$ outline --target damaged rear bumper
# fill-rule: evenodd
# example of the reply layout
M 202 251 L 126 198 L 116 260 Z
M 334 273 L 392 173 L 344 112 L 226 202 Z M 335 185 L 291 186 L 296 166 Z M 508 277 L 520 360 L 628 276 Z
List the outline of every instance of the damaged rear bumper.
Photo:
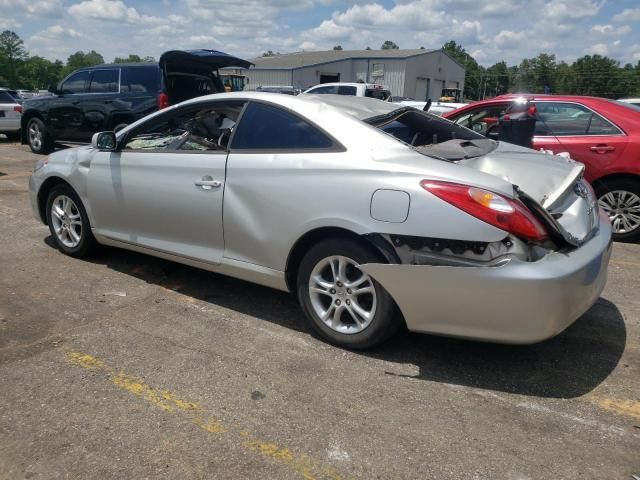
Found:
M 408 327 L 412 331 L 438 334 L 505 343 L 522 344 L 535 343 L 557 335 L 570 325 L 594 304 L 605 286 L 611 249 L 611 227 L 608 218 L 601 213 L 598 233 L 580 247 L 568 253 L 552 252 L 534 263 L 513 259 L 501 265 L 484 267 L 415 265 L 367 264 L 359 267 L 378 281 L 393 297 L 403 314 Z

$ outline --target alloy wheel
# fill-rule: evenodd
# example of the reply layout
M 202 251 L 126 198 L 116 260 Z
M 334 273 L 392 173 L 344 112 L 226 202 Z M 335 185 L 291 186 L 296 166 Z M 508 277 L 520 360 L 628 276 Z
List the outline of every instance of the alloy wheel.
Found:
M 28 132 L 28 136 L 30 145 L 36 150 L 40 150 L 42 143 L 42 132 L 37 122 L 33 122 L 29 125 Z
M 632 192 L 624 190 L 613 190 L 602 195 L 598 200 L 598 204 L 607 214 L 612 224 L 612 229 L 615 234 L 627 234 L 637 229 L 640 225 L 640 197 Z
M 309 294 L 313 310 L 323 323 L 333 330 L 345 334 L 352 334 L 360 332 L 367 328 L 375 316 L 377 300 L 375 286 L 371 278 L 359 269 L 356 262 L 346 256 L 330 256 L 319 261 L 313 269 L 308 282 Z
M 60 242 L 65 246 L 69 248 L 74 248 L 78 246 L 82 239 L 82 221 L 80 212 L 74 201 L 69 197 L 65 195 L 59 195 L 54 200 L 51 206 L 51 220 L 55 234 Z

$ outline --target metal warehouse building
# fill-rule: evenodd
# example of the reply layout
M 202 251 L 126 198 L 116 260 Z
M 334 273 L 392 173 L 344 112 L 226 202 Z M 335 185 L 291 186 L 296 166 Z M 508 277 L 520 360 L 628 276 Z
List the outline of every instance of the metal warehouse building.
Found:
M 278 86 L 289 85 L 305 89 L 321 83 L 336 82 L 355 82 L 359 80 L 388 86 L 393 95 L 410 97 L 420 101 L 439 98 L 444 87 L 464 89 L 465 68 L 441 50 L 410 49 L 398 50 L 338 50 L 299 52 L 252 59 L 251 62 L 256 66 L 249 69 L 226 68 L 220 73 L 233 73 L 246 76 L 248 80 L 245 90 L 254 90 L 259 86 Z

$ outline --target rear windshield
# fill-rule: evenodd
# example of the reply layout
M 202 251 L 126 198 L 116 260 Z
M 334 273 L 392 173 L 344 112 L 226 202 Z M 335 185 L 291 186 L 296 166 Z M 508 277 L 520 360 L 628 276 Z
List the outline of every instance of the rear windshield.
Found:
M 9 94 L 8 92 L 4 91 L 0 91 L 0 103 L 17 103 L 16 99 Z
M 121 92 L 124 93 L 147 94 L 151 94 L 155 95 L 159 90 L 159 71 L 157 67 L 153 66 L 146 67 L 122 68 L 121 75 Z
M 452 161 L 484 155 L 497 148 L 497 143 L 473 131 L 437 116 L 420 111 L 410 107 L 396 110 L 386 115 L 370 118 L 365 121 L 398 140 L 414 147 L 416 151 L 425 155 L 444 160 Z
M 376 89 L 366 89 L 365 92 L 365 97 L 375 98 L 381 100 L 385 100 L 385 101 L 390 97 L 390 93 L 388 90 Z

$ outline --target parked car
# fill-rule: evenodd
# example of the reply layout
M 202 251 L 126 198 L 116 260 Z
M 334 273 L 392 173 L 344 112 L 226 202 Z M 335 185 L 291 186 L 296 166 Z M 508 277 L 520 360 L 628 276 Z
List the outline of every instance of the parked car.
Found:
M 622 241 L 636 241 L 640 239 L 640 108 L 627 103 L 599 98 L 582 96 L 536 95 L 503 95 L 490 100 L 479 101 L 444 115 L 448 119 L 484 135 L 490 135 L 497 131 L 499 118 L 514 101 L 526 100 L 535 106 L 537 119 L 533 141 L 534 148 L 548 150 L 556 153 L 568 152 L 572 158 L 584 163 L 586 167 L 585 177 L 593 185 L 599 200 L 599 206 L 607 212 L 613 225 L 614 239 Z
M 301 89 L 293 86 L 260 86 L 256 87 L 256 92 L 278 93 L 292 95 L 298 95 L 303 92 Z
M 215 50 L 166 51 L 157 63 L 117 64 L 100 65 L 76 70 L 51 89 L 54 95 L 50 97 L 35 97 L 26 102 L 22 121 L 22 143 L 28 143 L 34 153 L 46 154 L 53 150 L 54 142 L 69 143 L 88 143 L 95 132 L 105 130 L 118 130 L 155 111 L 193 97 L 225 91 L 216 70 L 228 66 L 249 67 L 252 63 Z
M 33 97 L 34 96 L 34 92 L 29 90 L 19 89 L 20 90 L 16 90 L 16 92 L 21 99 L 25 100 Z
M 306 90 L 303 94 L 332 94 L 352 96 L 374 98 L 385 101 L 390 101 L 391 95 L 389 88 L 379 84 L 363 83 L 355 83 L 337 82 L 335 83 L 326 83 L 314 86 Z
M 20 136 L 20 124 L 22 112 L 22 107 L 17 98 L 17 93 L 12 90 L 4 88 L 0 88 L 0 134 L 4 134 L 11 141 L 19 140 Z
M 76 257 L 87 256 L 98 243 L 142 252 L 287 291 L 296 291 L 311 328 L 325 340 L 346 348 L 368 348 L 385 340 L 404 322 L 395 312 L 397 304 L 410 330 L 509 343 L 533 343 L 560 333 L 594 303 L 604 287 L 611 248 L 611 226 L 607 216 L 599 211 L 591 186 L 581 178 L 585 166 L 572 160 L 490 140 L 439 117 L 410 108 L 366 98 L 237 92 L 200 97 L 155 113 L 117 132 L 96 133 L 90 146 L 58 151 L 38 163 L 28 183 L 35 216 L 47 224 L 59 250 Z
M 631 104 L 640 107 L 640 98 L 622 98 L 618 100 L 618 101 Z
M 449 103 L 436 101 L 431 103 L 428 110 L 429 112 L 437 115 L 442 116 L 447 113 L 451 112 L 468 104 L 465 103 Z M 414 101 L 406 100 L 398 102 L 398 103 L 405 106 L 410 106 L 422 110 L 427 106 L 427 102 L 421 101 Z

